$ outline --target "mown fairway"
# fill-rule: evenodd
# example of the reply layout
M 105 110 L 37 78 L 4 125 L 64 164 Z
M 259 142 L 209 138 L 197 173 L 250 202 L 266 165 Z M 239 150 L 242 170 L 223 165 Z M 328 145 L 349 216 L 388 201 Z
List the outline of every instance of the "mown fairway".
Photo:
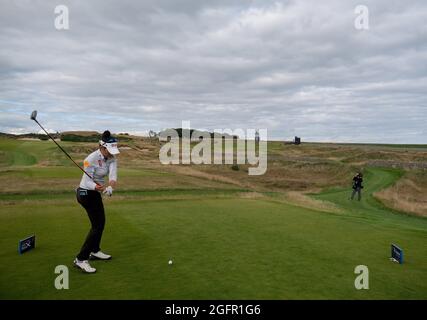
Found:
M 320 212 L 286 203 L 276 192 L 250 197 L 250 191 L 220 182 L 205 181 L 199 178 L 177 177 L 157 168 L 121 170 L 120 179 L 130 182 L 132 186 L 104 201 L 107 214 L 107 225 L 101 247 L 114 256 L 112 261 L 92 263 L 99 269 L 96 275 L 83 274 L 72 267 L 72 261 L 87 233 L 89 224 L 86 214 L 74 199 L 73 189 L 78 183 L 81 174 L 69 165 L 49 142 L 23 142 L 0 140 L 1 180 L 3 184 L 10 182 L 10 189 L 3 185 L 0 198 L 0 299 L 7 299 L 298 299 L 427 299 L 427 219 L 408 216 L 386 209 L 372 197 L 372 193 L 390 185 L 400 177 L 401 171 L 369 168 L 366 172 L 366 186 L 362 202 L 349 201 L 350 189 L 331 188 L 313 197 L 334 203 L 341 209 L 339 213 Z M 358 291 L 354 287 L 354 268 L 358 265 L 368 265 L 370 274 L 370 289 Z M 54 286 L 54 270 L 56 265 L 67 265 L 70 271 L 70 289 L 58 291 Z M 23 255 L 17 253 L 18 240 L 34 233 L 37 237 L 37 249 Z M 405 251 L 405 265 L 399 265 L 389 261 L 390 243 L 398 243 Z M 168 188 L 158 188 L 163 179 L 176 183 Z M 156 186 L 150 189 L 150 181 L 156 181 Z M 46 167 L 39 164 L 44 161 L 50 161 Z M 169 258 L 173 260 L 173 266 L 168 265 Z

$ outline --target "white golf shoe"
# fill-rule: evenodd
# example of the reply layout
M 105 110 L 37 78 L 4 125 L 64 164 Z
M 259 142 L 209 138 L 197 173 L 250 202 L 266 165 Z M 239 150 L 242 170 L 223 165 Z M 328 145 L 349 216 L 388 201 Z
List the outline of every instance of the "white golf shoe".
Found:
M 96 269 L 90 266 L 90 265 L 87 260 L 85 260 L 81 261 L 76 258 L 73 262 L 74 266 L 82 270 L 83 272 L 88 273 L 95 273 L 96 271 Z
M 101 251 L 99 251 L 95 253 L 92 252 L 90 255 L 90 258 L 93 259 L 106 260 L 110 260 L 112 258 L 111 255 L 106 254 Z

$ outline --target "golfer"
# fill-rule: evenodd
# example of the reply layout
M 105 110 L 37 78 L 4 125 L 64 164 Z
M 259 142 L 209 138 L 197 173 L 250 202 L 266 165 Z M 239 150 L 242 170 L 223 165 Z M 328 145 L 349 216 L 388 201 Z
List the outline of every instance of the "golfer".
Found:
M 358 201 L 362 200 L 361 199 L 361 190 L 363 187 L 362 182 L 363 184 L 363 174 L 360 172 L 353 177 L 353 191 L 351 196 L 351 200 L 353 200 L 356 193 L 358 194 Z
M 91 228 L 79 253 L 74 261 L 74 265 L 87 273 L 93 273 L 97 270 L 89 265 L 88 259 L 110 260 L 111 256 L 102 252 L 100 248 L 100 244 L 105 223 L 105 216 L 103 203 L 101 193 L 102 192 L 108 196 L 111 196 L 116 185 L 117 181 L 117 161 L 115 155 L 120 153 L 117 147 L 117 140 L 111 136 L 110 131 L 105 131 L 99 143 L 99 149 L 89 155 L 84 161 L 84 169 L 93 180 L 84 173 L 79 186 L 76 191 L 77 200 L 87 212 L 91 224 Z M 108 183 L 105 182 L 105 176 L 108 176 Z

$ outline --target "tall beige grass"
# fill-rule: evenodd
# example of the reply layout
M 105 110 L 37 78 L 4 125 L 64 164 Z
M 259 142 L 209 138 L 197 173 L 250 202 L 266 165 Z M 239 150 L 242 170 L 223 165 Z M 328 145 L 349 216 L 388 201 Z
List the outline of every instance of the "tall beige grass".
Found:
M 427 174 L 411 172 L 407 174 L 394 185 L 386 189 L 374 194 L 374 196 L 386 205 L 394 209 L 416 215 L 427 217 Z

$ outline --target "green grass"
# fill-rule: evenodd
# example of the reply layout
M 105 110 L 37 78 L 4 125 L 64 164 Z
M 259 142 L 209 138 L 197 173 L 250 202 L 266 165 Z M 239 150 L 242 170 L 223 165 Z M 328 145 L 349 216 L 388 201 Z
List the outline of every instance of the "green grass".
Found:
M 2 147 L 1 150 L 0 164 L 3 166 L 29 165 L 36 164 L 36 157 L 32 155 L 28 152 L 22 149 L 22 144 L 12 140 L 6 142 L 1 144 Z
M 246 189 L 222 189 L 216 188 L 212 189 L 202 188 L 204 189 L 176 188 L 171 189 L 163 188 L 157 189 L 131 189 L 124 191 L 118 190 L 114 192 L 114 196 L 120 196 L 120 198 L 130 199 L 141 198 L 139 199 L 154 198 L 167 198 L 171 196 L 177 196 L 181 197 L 190 196 L 199 197 L 202 193 L 204 197 L 215 196 L 225 197 L 234 196 L 240 193 L 249 191 Z M 49 192 L 43 191 L 34 191 L 22 193 L 0 193 L 0 201 L 4 201 L 13 202 L 13 204 L 19 203 L 19 201 L 27 201 L 42 200 L 47 201 L 51 200 L 56 202 L 61 201 L 69 201 L 70 199 L 74 199 L 74 190 L 70 189 L 65 191 L 64 190 L 50 191 Z M 107 200 L 114 203 L 114 198 Z
M 19 178 L 46 179 L 51 179 L 60 177 L 64 179 L 70 178 L 75 179 L 79 179 L 82 174 L 80 170 L 74 166 L 68 167 L 59 166 L 55 167 L 40 167 L 22 166 L 17 167 L 11 167 L 6 169 L 0 170 L 0 177 Z M 146 178 L 158 176 L 164 176 L 169 174 L 160 172 L 159 171 L 143 169 L 139 170 L 133 169 L 120 169 L 120 177 L 142 177 Z
M 37 164 L 39 159 L 48 160 L 54 165 L 69 166 L 70 162 L 56 146 L 50 141 L 29 141 L 8 139 L 0 138 L 0 167 L 28 166 Z M 74 144 L 67 142 L 62 142 L 61 145 L 66 149 Z
M 370 168 L 366 170 L 364 178 L 365 182 L 362 191 L 362 199 L 360 202 L 356 200 L 357 194 L 354 200 L 349 200 L 352 190 L 351 188 L 336 188 L 328 190 L 314 197 L 318 199 L 330 201 L 336 204 L 345 211 L 344 215 L 356 219 L 368 221 L 373 224 L 393 225 L 400 228 L 418 228 L 421 230 L 427 230 L 427 219 L 406 215 L 400 212 L 394 211 L 392 209 L 384 207 L 381 203 L 372 196 L 373 193 L 390 186 L 403 175 L 403 171 L 395 169 Z
M 94 275 L 84 274 L 72 267 L 72 261 L 81 246 L 90 225 L 85 212 L 75 201 L 71 185 L 68 191 L 60 189 L 32 190 L 0 194 L 0 299 L 427 299 L 427 219 L 413 217 L 392 211 L 373 198 L 372 193 L 393 184 L 403 173 L 398 170 L 368 168 L 365 175 L 365 187 L 362 202 L 348 200 L 352 188 L 336 188 L 327 190 L 313 197 L 333 202 L 342 209 L 340 213 L 325 213 L 279 202 L 276 193 L 264 192 L 264 199 L 241 199 L 238 194 L 249 190 L 241 189 L 192 189 L 175 186 L 170 188 L 129 190 L 115 193 L 116 198 L 105 200 L 107 223 L 102 244 L 103 249 L 114 256 L 112 261 L 92 263 L 99 271 Z M 3 165 L 0 175 L 4 181 L 16 179 L 29 179 L 47 184 L 59 175 L 75 183 L 81 176 L 75 168 L 61 166 L 39 167 L 33 165 L 53 152 L 49 145 L 42 142 L 35 148 L 31 142 L 0 142 L 2 153 L 0 161 Z M 370 278 L 370 289 L 358 291 L 354 287 L 354 268 L 358 265 L 368 265 Z M 54 286 L 56 265 L 67 265 L 70 271 L 70 290 L 56 290 Z M 156 170 L 127 168 L 120 171 L 121 175 L 148 179 L 166 174 Z M 17 252 L 18 240 L 34 233 L 37 237 L 37 248 L 21 256 Z M 405 250 L 405 262 L 402 266 L 389 261 L 390 243 L 396 243 Z M 168 265 L 169 258 L 175 262 L 172 266 Z
M 427 297 L 427 246 L 427 225 L 425 219 L 412 218 L 388 212 L 367 195 L 361 203 L 356 202 L 348 203 L 337 194 L 343 191 L 327 192 L 321 197 L 330 200 L 335 197 L 338 204 L 346 209 L 346 214 L 327 214 L 266 200 L 222 199 L 194 200 L 134 200 L 106 202 L 108 221 L 102 246 L 114 255 L 113 261 L 93 263 L 100 271 L 95 275 L 85 275 L 72 268 L 71 262 L 87 232 L 88 222 L 83 210 L 75 203 L 68 201 L 62 204 L 36 206 L 30 202 L 3 206 L 0 215 L 0 259 L 8 262 L 0 264 L 0 298 L 55 299 L 107 299 L 111 298 L 128 299 L 313 299 L 422 299 Z M 70 266 L 70 290 L 57 291 L 54 287 L 54 267 L 60 264 Z M 368 265 L 370 272 L 370 290 L 358 291 L 354 289 L 354 267 L 360 264 Z M 33 233 L 37 234 L 37 249 L 24 255 L 17 255 L 17 240 Z M 406 260 L 403 266 L 388 261 L 389 247 L 392 242 L 404 247 Z M 366 178 L 373 179 L 376 174 L 381 183 L 388 183 L 395 172 L 373 170 Z M 175 262 L 171 267 L 166 263 L 170 258 Z M 377 184 L 365 189 L 381 187 Z

